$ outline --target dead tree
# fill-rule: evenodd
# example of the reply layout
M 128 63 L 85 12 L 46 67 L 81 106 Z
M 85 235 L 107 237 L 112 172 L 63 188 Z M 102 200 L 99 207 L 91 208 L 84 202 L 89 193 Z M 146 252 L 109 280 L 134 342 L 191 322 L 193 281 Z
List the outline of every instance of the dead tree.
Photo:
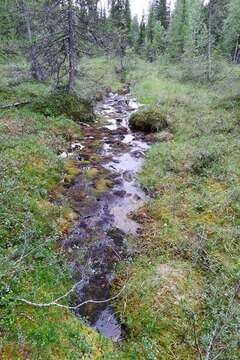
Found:
M 78 61 L 81 55 L 92 55 L 94 50 L 107 44 L 106 35 L 101 28 L 100 10 L 98 6 L 99 0 L 48 0 L 36 2 L 25 0 L 15 0 L 17 7 L 16 15 L 18 15 L 21 31 L 27 40 L 22 49 L 27 55 L 31 65 L 31 73 L 32 77 L 38 80 L 44 80 L 48 78 L 54 78 L 56 86 L 59 87 L 63 81 L 66 83 L 65 90 L 70 93 L 74 92 L 76 85 L 78 70 Z
M 32 18 L 30 10 L 25 0 L 16 0 L 16 4 L 17 6 L 18 12 L 23 21 L 25 25 L 25 29 L 28 42 L 28 46 L 27 47 L 29 55 L 31 66 L 31 74 L 33 78 L 37 80 L 42 81 L 45 79 L 43 71 L 37 57 L 36 50 L 33 43 L 33 37 L 32 24 L 31 22 Z

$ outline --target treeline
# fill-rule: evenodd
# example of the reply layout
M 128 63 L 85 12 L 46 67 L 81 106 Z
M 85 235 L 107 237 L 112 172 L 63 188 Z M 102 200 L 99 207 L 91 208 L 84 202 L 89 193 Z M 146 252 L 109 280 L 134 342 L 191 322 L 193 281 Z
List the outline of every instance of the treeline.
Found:
M 202 0 L 177 0 L 173 11 L 171 13 L 168 0 L 153 0 L 150 6 L 149 13 L 143 16 L 139 25 L 136 17 L 132 19 L 131 24 L 126 30 L 131 29 L 128 38 L 132 41 L 128 43 L 130 44 L 138 55 L 150 61 L 154 60 L 161 55 L 166 55 L 169 59 L 177 61 L 181 60 L 185 57 L 190 58 L 194 58 L 198 57 L 205 58 L 211 67 L 212 57 L 219 55 L 224 56 L 228 60 L 236 63 L 240 62 L 240 0 L 211 0 L 207 2 Z M 112 1 L 112 3 L 125 3 L 121 1 Z M 212 72 L 210 67 L 209 72 Z
M 119 72 L 124 72 L 124 60 L 128 50 L 151 62 L 163 55 L 173 61 L 197 59 L 201 62 L 206 61 L 208 78 L 212 78 L 212 62 L 216 55 L 225 56 L 228 60 L 236 63 L 240 63 L 240 0 L 211 0 L 207 2 L 200 0 L 177 0 L 173 11 L 171 11 L 167 0 L 153 0 L 150 5 L 149 13 L 143 16 L 139 24 L 137 16 L 132 18 L 129 0 L 111 0 L 107 9 L 101 8 L 99 0 L 41 0 L 37 1 L 29 0 L 0 0 L 1 20 L 1 29 L 0 34 L 1 44 L 0 51 L 2 55 L 21 50 L 27 57 L 31 65 L 31 73 L 33 78 L 43 81 L 49 78 L 54 79 L 56 86 L 60 86 L 64 83 L 68 92 L 74 92 L 78 71 L 79 58 L 84 55 L 93 56 L 102 51 L 115 54 L 120 60 Z
M 240 0 L 211 0 L 207 2 L 200 0 L 177 0 L 173 11 L 171 11 L 167 0 L 153 0 L 150 6 L 149 12 L 147 16 L 143 15 L 140 25 L 138 25 L 137 18 L 133 18 L 131 25 L 131 32 L 130 37 L 133 41 L 134 48 L 138 54 L 152 60 L 158 56 L 163 54 L 167 54 L 174 59 L 179 59 L 185 54 L 198 55 L 205 54 L 209 44 L 214 51 L 226 56 L 234 62 L 240 62 Z M 121 1 L 112 1 L 112 3 L 125 3 Z

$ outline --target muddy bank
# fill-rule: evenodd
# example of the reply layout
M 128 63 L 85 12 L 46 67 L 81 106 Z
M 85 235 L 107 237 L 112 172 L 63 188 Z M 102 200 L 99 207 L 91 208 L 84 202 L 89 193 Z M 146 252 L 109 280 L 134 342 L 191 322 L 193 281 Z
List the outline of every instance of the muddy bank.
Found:
M 89 299 L 98 300 L 104 300 L 111 297 L 111 288 L 115 278 L 115 269 L 118 263 L 130 255 L 127 239 L 127 235 L 137 235 L 141 230 L 141 226 L 128 215 L 143 205 L 146 199 L 144 193 L 138 185 L 136 178 L 143 164 L 145 153 L 152 141 L 151 136 L 145 137 L 143 133 L 132 133 L 128 125 L 129 116 L 133 111 L 137 110 L 139 106 L 135 100 L 129 95 L 122 96 L 111 94 L 97 105 L 96 113 L 100 120 L 93 128 L 82 123 L 83 141 L 79 144 L 73 144 L 69 150 L 71 152 L 69 164 L 78 171 L 78 177 L 65 179 L 65 193 L 78 217 L 74 230 L 62 241 L 62 245 L 68 254 L 71 269 L 75 278 L 79 283 L 76 293 L 76 303 L 80 303 Z M 122 326 L 118 321 L 109 303 L 99 304 L 89 304 L 79 309 L 78 315 L 86 317 L 90 324 L 105 336 L 117 341 L 122 338 L 124 330 Z

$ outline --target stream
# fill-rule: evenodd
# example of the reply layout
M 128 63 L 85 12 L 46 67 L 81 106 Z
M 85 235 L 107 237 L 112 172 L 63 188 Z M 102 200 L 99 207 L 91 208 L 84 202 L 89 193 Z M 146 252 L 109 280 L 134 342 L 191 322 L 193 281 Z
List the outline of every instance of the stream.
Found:
M 92 127 L 85 124 L 81 125 L 84 140 L 80 143 L 72 144 L 70 157 L 77 162 L 80 172 L 73 184 L 66 185 L 65 192 L 75 211 L 78 215 L 78 219 L 72 232 L 61 242 L 68 255 L 70 266 L 78 285 L 76 291 L 75 303 L 78 304 L 90 299 L 99 301 L 111 298 L 111 289 L 116 277 L 115 270 L 118 263 L 128 258 L 131 254 L 127 241 L 129 235 L 135 236 L 141 232 L 141 225 L 131 219 L 130 214 L 143 205 L 146 200 L 146 196 L 135 179 L 143 164 L 145 153 L 152 139 L 142 133 L 133 133 L 128 126 L 129 115 L 139 108 L 139 104 L 128 94 L 123 96 L 113 93 L 97 104 L 96 113 L 100 121 Z M 110 303 L 97 304 L 91 303 L 79 308 L 77 315 L 85 318 L 90 325 L 106 337 L 116 341 L 124 339 L 124 328 L 119 321 Z

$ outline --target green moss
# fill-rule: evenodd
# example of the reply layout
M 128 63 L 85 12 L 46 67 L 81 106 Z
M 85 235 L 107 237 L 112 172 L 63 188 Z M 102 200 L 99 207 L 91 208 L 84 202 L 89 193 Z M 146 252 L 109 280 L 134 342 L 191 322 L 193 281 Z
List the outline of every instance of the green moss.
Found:
M 122 302 L 118 302 L 120 312 L 122 303 L 126 302 L 122 319 L 128 328 L 129 336 L 125 345 L 125 352 L 130 353 L 136 343 L 136 359 L 147 359 L 151 350 L 152 358 L 161 359 L 176 359 L 174 354 L 178 354 L 178 358 L 183 360 L 195 358 L 196 354 L 194 347 L 194 339 L 190 341 L 192 329 L 189 326 L 188 319 L 185 312 L 186 305 L 193 310 L 199 308 L 199 295 L 202 289 L 202 278 L 200 274 L 192 269 L 187 262 L 179 261 L 170 261 L 163 257 L 156 259 L 149 265 L 149 258 L 144 257 L 135 262 L 131 269 L 131 273 L 127 288 L 126 293 Z
M 132 114 L 130 118 L 129 123 L 130 127 L 134 130 L 145 131 L 143 132 L 160 131 L 166 129 L 169 125 L 169 124 L 166 113 L 163 113 L 163 112 L 160 108 L 156 107 L 151 107 L 144 110 L 141 110 Z
M 64 92 L 56 92 L 58 93 L 53 93 L 43 97 L 39 98 L 33 103 L 32 108 L 35 111 L 42 113 L 47 116 L 55 116 L 64 115 L 72 119 L 77 122 L 90 122 L 94 121 L 95 117 L 92 103 L 86 100 L 81 99 L 76 95 L 72 94 L 68 94 Z
M 64 166 L 66 171 L 69 176 L 74 178 L 75 177 L 81 173 L 81 169 L 78 167 L 80 162 L 81 161 L 75 160 L 69 160 L 65 162 Z
M 102 193 L 107 191 L 109 187 L 113 186 L 112 185 L 112 181 L 108 179 L 104 178 L 100 178 L 102 179 L 97 180 L 95 186 L 97 193 Z
M 93 168 L 90 169 L 85 172 L 85 176 L 89 179 L 93 179 L 94 178 L 98 175 L 99 171 L 98 169 L 93 167 Z

